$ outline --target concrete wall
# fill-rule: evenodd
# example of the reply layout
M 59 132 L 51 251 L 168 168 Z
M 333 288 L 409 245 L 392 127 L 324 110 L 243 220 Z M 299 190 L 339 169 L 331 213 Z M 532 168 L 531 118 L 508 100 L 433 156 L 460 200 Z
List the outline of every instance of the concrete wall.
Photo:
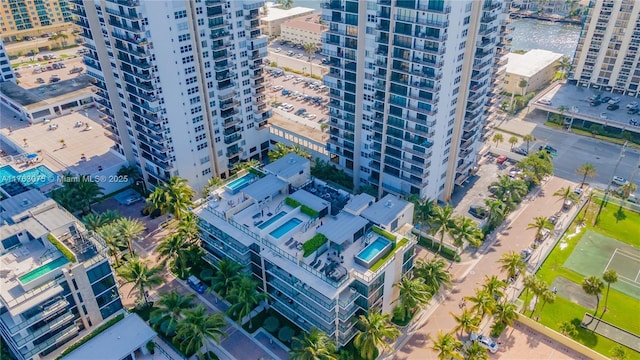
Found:
M 516 321 L 560 343 L 565 346 L 584 355 L 588 358 L 596 360 L 604 360 L 608 359 L 607 357 L 553 330 L 521 314 Z
M 283 40 L 287 40 L 296 44 L 305 44 L 310 43 L 316 45 L 320 49 L 322 42 L 322 35 L 323 31 L 314 32 L 305 29 L 301 29 L 295 26 L 291 26 L 285 23 L 281 25 L 281 36 Z

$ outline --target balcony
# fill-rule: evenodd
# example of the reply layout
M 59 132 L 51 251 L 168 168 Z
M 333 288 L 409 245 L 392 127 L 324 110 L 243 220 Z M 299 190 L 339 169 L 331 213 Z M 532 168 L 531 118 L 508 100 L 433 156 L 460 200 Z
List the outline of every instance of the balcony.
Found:
M 146 81 L 150 81 L 153 77 L 154 76 L 150 73 L 146 73 L 136 72 L 126 67 L 121 67 L 121 71 L 125 73 L 133 76 Z
M 131 26 L 126 24 L 126 23 L 118 21 L 111 19 L 109 19 L 108 23 L 113 26 L 124 30 L 138 34 L 143 33 L 144 31 L 141 27 L 137 26 Z
M 226 155 L 228 158 L 232 158 L 234 156 L 242 153 L 243 149 L 240 147 L 234 147 L 236 148 L 231 148 L 227 150 Z
M 143 45 L 147 43 L 146 38 L 139 36 L 141 37 L 134 37 L 123 34 L 120 34 L 114 31 L 110 32 L 114 38 L 130 43 L 136 45 Z
M 151 64 L 145 61 L 140 61 L 129 58 L 123 54 L 119 54 L 118 57 L 119 60 L 126 63 L 138 68 L 145 69 L 149 69 L 151 66 Z
M 129 20 L 140 20 L 144 19 L 133 9 L 130 9 L 128 12 L 115 10 L 116 9 L 106 8 L 106 13 L 116 16 L 125 18 Z
M 156 124 L 160 123 L 162 119 L 151 113 L 144 112 L 141 110 L 135 107 L 131 107 L 131 111 L 145 119 L 146 119 Z
M 88 22 L 84 20 L 84 18 L 83 17 L 79 17 L 78 19 L 74 21 L 75 24 L 81 27 L 88 29 L 90 29 L 90 26 Z
M 149 57 L 149 53 L 148 55 L 144 50 L 140 50 L 144 48 L 138 47 L 137 49 L 132 47 L 130 48 L 116 42 L 115 48 L 119 49 L 118 50 L 126 52 L 139 58 L 145 58 Z
M 438 47 L 427 47 L 429 46 L 418 47 L 417 50 L 422 51 L 428 54 L 435 55 L 442 55 L 445 53 L 446 47 L 442 45 Z
M 147 135 L 142 133 L 137 136 L 138 140 L 142 142 L 146 145 L 162 153 L 167 152 L 169 149 L 164 146 L 157 144 L 151 140 L 147 139 L 142 135 Z
M 140 4 L 139 0 L 107 0 L 107 2 L 108 2 L 129 7 L 135 7 L 140 6 Z
M 210 35 L 210 39 L 215 40 L 225 37 L 229 36 L 230 34 L 228 31 L 224 30 L 219 30 L 215 31 L 212 31 Z
M 144 129 L 146 129 L 146 133 L 149 137 L 150 132 L 154 132 L 157 133 L 162 134 L 163 130 L 160 124 L 149 123 L 145 122 L 142 118 L 137 117 L 133 116 L 135 117 L 132 117 L 133 121 L 137 124 L 136 127 L 137 130 Z M 160 140 L 155 139 L 159 142 Z
M 344 11 L 344 6 L 342 6 L 342 2 L 340 1 L 332 0 L 334 1 L 324 2 L 321 4 L 321 8 L 326 9 L 336 10 L 340 11 Z
M 261 8 L 264 4 L 264 2 L 262 1 L 256 1 L 258 2 L 248 3 L 244 3 L 243 5 L 243 9 L 246 10 L 255 10 Z

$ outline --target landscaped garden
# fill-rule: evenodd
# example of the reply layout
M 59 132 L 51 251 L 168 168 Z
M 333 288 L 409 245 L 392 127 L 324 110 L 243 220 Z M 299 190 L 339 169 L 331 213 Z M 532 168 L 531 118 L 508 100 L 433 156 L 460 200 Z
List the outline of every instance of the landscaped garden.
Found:
M 532 295 L 535 291 L 534 281 L 524 283 L 525 291 L 521 297 L 525 304 L 524 314 L 532 317 L 544 325 L 568 336 L 588 347 L 607 356 L 630 359 L 640 359 L 640 353 L 581 326 L 586 313 L 594 315 L 594 322 L 601 320 L 634 334 L 640 334 L 640 323 L 636 314 L 640 300 L 640 283 L 638 283 L 637 274 L 640 267 L 640 236 L 640 214 L 610 202 L 602 209 L 596 225 L 596 218 L 602 200 L 595 196 L 587 204 L 549 255 L 533 279 L 549 284 L 558 293 L 551 305 L 533 310 L 534 316 L 528 311 Z M 626 357 L 619 354 L 625 352 Z

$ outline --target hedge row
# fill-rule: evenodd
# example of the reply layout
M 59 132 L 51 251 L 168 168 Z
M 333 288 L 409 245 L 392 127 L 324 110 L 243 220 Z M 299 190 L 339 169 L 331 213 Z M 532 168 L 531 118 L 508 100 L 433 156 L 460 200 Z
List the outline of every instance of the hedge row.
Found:
M 314 218 L 319 216 L 319 212 L 312 208 L 308 206 L 302 204 L 298 201 L 289 197 L 285 198 L 285 204 L 293 208 L 295 208 L 300 207 L 302 213 L 310 217 Z
M 423 236 L 419 236 L 418 244 L 424 248 L 428 249 L 436 254 L 439 246 L 439 242 L 435 242 L 428 238 Z M 446 259 L 458 262 L 460 261 L 460 257 L 455 250 L 449 248 L 443 245 L 442 249 L 439 254 Z
M 84 344 L 110 327 L 124 318 L 124 314 L 119 314 L 113 318 L 97 328 L 92 332 L 81 339 L 63 351 L 56 359 L 57 360 L 62 358 Z
M 76 258 L 74 254 L 70 251 L 51 234 L 48 234 L 47 237 L 50 242 L 71 262 L 74 263 L 76 262 Z
M 396 241 L 396 236 L 376 226 L 373 226 L 372 231 L 377 234 L 391 241 Z
M 327 242 L 328 240 L 326 236 L 320 233 L 317 233 L 316 235 L 307 241 L 302 245 L 303 253 L 304 251 L 303 257 L 308 257 L 309 256 Z

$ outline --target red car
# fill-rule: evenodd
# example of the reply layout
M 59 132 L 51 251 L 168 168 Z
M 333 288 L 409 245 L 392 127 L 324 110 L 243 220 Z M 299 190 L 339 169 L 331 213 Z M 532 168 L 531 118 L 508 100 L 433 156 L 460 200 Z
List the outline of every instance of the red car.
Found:
M 502 164 L 509 158 L 505 155 L 501 155 L 496 159 L 496 163 L 498 164 Z

